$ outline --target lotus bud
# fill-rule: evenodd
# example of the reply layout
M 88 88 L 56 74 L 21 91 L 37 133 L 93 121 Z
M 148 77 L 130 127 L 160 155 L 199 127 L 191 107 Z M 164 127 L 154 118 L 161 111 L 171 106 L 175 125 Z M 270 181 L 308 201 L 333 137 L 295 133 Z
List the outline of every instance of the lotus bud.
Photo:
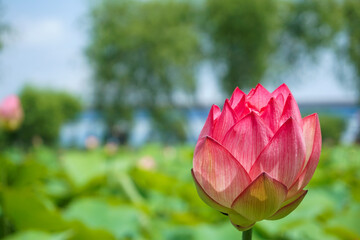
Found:
M 206 204 L 227 215 L 234 226 L 241 231 L 249 230 L 256 222 L 266 219 L 273 220 L 283 218 L 296 209 L 307 193 L 304 189 L 313 175 L 319 160 L 321 148 L 321 135 L 318 115 L 315 114 L 302 118 L 297 104 L 288 87 L 284 84 L 271 93 L 265 89 L 262 85 L 259 84 L 247 94 L 236 88 L 230 99 L 226 99 L 222 111 L 215 104 L 211 108 L 207 119 L 198 139 L 194 154 L 192 173 L 199 196 Z
M 14 95 L 11 95 L 3 100 L 0 105 L 0 120 L 1 126 L 7 130 L 8 130 L 12 131 L 17 129 L 20 125 L 23 119 L 23 112 L 22 108 L 21 103 L 18 97 Z

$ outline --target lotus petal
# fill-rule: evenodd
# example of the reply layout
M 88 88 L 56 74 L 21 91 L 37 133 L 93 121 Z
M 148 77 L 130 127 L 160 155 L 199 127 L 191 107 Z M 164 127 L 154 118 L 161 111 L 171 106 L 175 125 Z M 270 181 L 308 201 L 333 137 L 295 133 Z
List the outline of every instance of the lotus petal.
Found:
M 249 172 L 253 164 L 261 152 L 268 143 L 273 135 L 271 130 L 267 127 L 257 115 L 256 113 L 252 112 L 242 119 L 228 131 L 223 140 L 222 145 L 232 153 L 232 154 L 241 164 L 247 172 Z
M 245 170 L 237 160 L 233 157 L 231 153 L 215 140 L 209 137 L 205 137 L 201 144 L 196 149 L 194 154 L 193 167 L 194 175 L 198 183 L 207 194 L 211 198 L 215 201 L 224 206 L 230 208 L 232 201 L 250 184 L 250 178 Z
M 227 208 L 223 206 L 218 203 L 207 194 L 201 186 L 197 180 L 194 173 L 193 169 L 192 168 L 191 173 L 195 183 L 196 189 L 200 198 L 208 205 L 213 208 L 223 213 L 228 213 L 232 211 L 230 208 Z
M 253 88 L 252 88 L 247 95 L 247 99 L 251 98 L 254 94 L 255 93 L 255 89 Z
M 254 221 L 252 221 L 235 212 L 232 210 L 233 211 L 228 214 L 228 215 L 232 223 L 240 226 L 249 226 L 254 224 Z
M 308 163 L 311 157 L 315 159 L 313 159 L 314 161 L 317 158 L 315 169 L 316 168 L 318 160 L 320 156 L 321 144 L 321 131 L 318 116 L 316 113 L 311 115 L 304 118 L 303 121 L 303 133 L 305 142 L 306 150 L 306 160 L 305 165 Z
M 244 95 L 238 104 L 235 106 L 234 111 L 236 114 L 238 118 L 238 119 L 242 119 L 245 116 L 250 113 L 250 109 L 246 106 L 246 96 Z
M 272 97 L 267 105 L 261 110 L 261 115 L 260 113 L 261 118 L 268 127 L 275 133 L 279 127 L 279 121 L 282 113 L 282 109 L 281 108 L 278 104 L 276 100 Z
M 321 132 L 319 120 L 317 114 L 313 114 L 308 116 L 303 119 L 304 124 L 303 129 L 303 134 L 305 139 L 306 149 L 306 158 L 309 158 L 306 162 L 305 168 L 303 169 L 301 174 L 294 184 L 293 184 L 289 190 L 289 193 L 292 195 L 296 193 L 299 189 L 303 189 L 309 182 L 313 175 L 315 171 L 319 161 L 322 142 L 321 141 Z
M 289 94 L 289 95 L 286 100 L 283 110 L 282 115 L 280 121 L 280 125 L 281 125 L 285 122 L 291 117 L 295 119 L 298 124 L 302 127 L 302 119 L 300 111 L 298 106 L 292 94 Z
M 307 191 L 303 191 L 301 195 L 296 198 L 296 199 L 279 209 L 276 213 L 266 219 L 271 220 L 275 220 L 280 219 L 287 216 L 288 215 L 298 207 L 298 206 L 302 201 L 307 193 Z
M 220 111 L 219 107 L 213 104 L 208 115 L 207 119 L 203 128 L 201 131 L 198 139 L 200 139 L 206 136 L 212 136 L 212 133 L 215 122 L 218 117 L 219 117 L 221 112 Z
M 215 124 L 213 131 L 212 137 L 218 141 L 221 142 L 228 130 L 237 122 L 237 118 L 236 114 L 230 105 L 229 100 L 226 100 L 222 111 L 220 116 L 219 116 L 218 120 Z
M 256 223 L 251 224 L 253 225 L 247 226 L 241 226 L 236 224 L 232 222 L 231 222 L 236 229 L 240 231 L 245 231 L 251 229 L 254 225 Z
M 260 84 L 258 84 L 255 89 L 252 95 L 250 96 L 248 97 L 247 101 L 249 105 L 259 111 L 267 104 L 270 98 L 271 94 Z M 250 95 L 250 93 L 248 94 Z
M 268 175 L 266 173 L 262 173 L 236 198 L 231 207 L 238 213 L 243 216 L 253 221 L 259 221 L 268 217 L 274 214 L 279 208 L 281 204 L 285 199 L 287 194 L 287 188 L 281 183 L 272 178 Z
M 284 100 L 287 99 L 288 95 L 292 93 L 291 92 L 287 86 L 288 85 L 284 84 L 281 85 L 271 93 L 271 97 L 275 97 L 277 101 L 279 98 L 279 100 L 282 99 L 282 101 L 278 101 L 278 102 L 280 105 L 284 105 Z
M 264 171 L 272 177 L 289 187 L 290 187 L 299 175 L 303 167 L 305 159 L 305 145 L 301 130 L 301 129 L 293 118 L 289 118 L 279 129 L 269 143 L 261 153 L 250 171 L 250 175 L 253 180 L 255 178 Z
M 240 101 L 245 95 L 246 94 L 242 91 L 237 87 L 236 87 L 230 99 L 230 104 L 233 109 L 237 106 Z

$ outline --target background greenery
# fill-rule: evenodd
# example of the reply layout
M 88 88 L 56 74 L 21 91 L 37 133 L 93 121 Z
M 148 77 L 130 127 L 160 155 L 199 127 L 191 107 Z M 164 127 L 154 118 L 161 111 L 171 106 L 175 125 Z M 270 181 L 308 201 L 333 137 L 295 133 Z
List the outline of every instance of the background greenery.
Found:
M 19 95 L 25 117 L 19 129 L 13 132 L 7 131 L 0 131 L 0 148 L 15 144 L 20 147 L 27 147 L 42 142 L 49 146 L 53 146 L 56 145 L 59 139 L 60 127 L 66 122 L 74 119 L 82 109 L 82 103 L 74 96 L 66 92 L 46 89 L 41 89 L 29 86 L 25 86 Z
M 180 145 L 176 146 L 166 146 L 153 144 L 136 149 L 122 146 L 117 153 L 112 155 L 104 148 L 89 151 L 73 150 L 55 150 L 42 146 L 35 147 L 27 152 L 22 152 L 17 149 L 9 149 L 1 154 L 1 183 L 0 187 L 1 199 L 1 225 L 0 232 L 2 236 L 8 235 L 5 239 L 19 240 L 26 239 L 190 239 L 239 239 L 241 234 L 231 225 L 226 217 L 203 203 L 198 196 L 189 173 L 192 166 L 193 146 Z M 360 163 L 359 158 L 360 150 L 358 146 L 336 146 L 330 147 L 324 146 L 318 168 L 308 188 L 309 192 L 300 206 L 289 217 L 276 221 L 264 221 L 255 225 L 254 239 L 360 239 L 360 232 L 357 221 L 360 213 L 360 190 L 359 173 Z M 153 165 L 143 163 L 147 161 L 154 161 Z
M 93 107 L 105 116 L 110 138 L 112 129 L 130 130 L 137 110 L 146 110 L 152 124 L 151 143 L 138 148 L 127 146 L 104 145 L 92 150 L 61 149 L 57 144 L 60 127 L 82 110 L 82 104 L 73 96 L 62 92 L 26 87 L 20 94 L 25 116 L 22 127 L 13 133 L 0 131 L 0 237 L 7 240 L 122 239 L 165 239 L 169 240 L 194 239 L 240 239 L 241 234 L 231 225 L 226 217 L 207 206 L 198 197 L 190 174 L 194 145 L 186 145 L 185 118 L 184 112 L 187 108 L 198 107 L 195 97 L 197 71 L 204 62 L 210 63 L 219 81 L 219 90 L 228 96 L 236 86 L 249 87 L 265 80 L 277 80 L 292 71 L 301 69 L 302 64 L 315 62 L 322 52 L 330 51 L 336 54 L 338 65 L 351 68 L 353 79 L 360 91 L 360 0 L 302 0 L 292 1 L 270 0 L 199 0 L 195 1 L 179 0 L 107 0 L 95 1 L 90 7 L 88 19 L 89 38 L 86 53 L 93 72 L 92 87 L 95 93 L 88 97 L 86 105 Z M 255 225 L 254 239 L 335 239 L 347 240 L 360 239 L 359 220 L 360 214 L 360 145 L 342 146 L 338 142 L 345 125 L 344 120 L 332 115 L 320 116 L 324 145 L 319 166 L 308 188 L 309 192 L 303 202 L 290 216 L 278 221 L 265 221 Z M 0 48 L 4 47 L 2 41 L 7 25 L 0 23 Z M 350 79 L 338 78 L 342 83 Z
M 132 126 L 135 109 L 147 110 L 152 121 L 153 127 L 164 142 L 168 141 L 168 133 L 172 133 L 172 138 L 180 142 L 184 142 L 183 132 L 185 127 L 180 118 L 166 118 L 162 113 L 172 109 L 173 114 L 177 115 L 180 107 L 196 106 L 195 91 L 197 72 L 204 62 L 210 63 L 213 71 L 219 81 L 219 91 L 229 96 L 236 87 L 254 87 L 258 82 L 269 81 L 282 82 L 285 77 L 295 78 L 293 72 L 300 72 L 306 63 L 315 63 L 324 52 L 336 54 L 339 81 L 352 84 L 360 91 L 360 9 L 360 0 L 304 0 L 292 1 L 270 0 L 198 0 L 194 1 L 184 0 L 152 0 L 148 1 L 132 0 L 106 0 L 93 3 L 88 17 L 89 25 L 89 41 L 86 51 L 89 62 L 93 70 L 93 83 L 95 88 L 94 107 L 103 112 L 109 126 L 122 125 L 125 130 Z

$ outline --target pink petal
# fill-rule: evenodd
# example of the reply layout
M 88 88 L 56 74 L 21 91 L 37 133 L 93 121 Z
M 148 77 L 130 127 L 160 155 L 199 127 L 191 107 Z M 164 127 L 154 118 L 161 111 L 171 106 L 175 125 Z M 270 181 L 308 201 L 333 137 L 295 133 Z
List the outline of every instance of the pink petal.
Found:
M 243 97 L 244 95 L 245 97 L 245 93 L 241 91 L 238 87 L 236 87 L 230 99 L 230 103 L 232 108 L 234 109 L 238 104 Z
M 307 193 L 307 191 L 303 191 L 298 197 L 284 206 L 280 209 L 273 215 L 272 216 L 267 218 L 269 220 L 277 220 L 287 216 L 288 215 L 298 207 L 298 206 L 302 201 Z
M 279 129 L 269 143 L 261 153 L 250 171 L 250 175 L 253 180 L 255 178 L 264 171 L 272 177 L 289 187 L 293 184 L 303 167 L 305 159 L 305 145 L 301 129 L 297 123 L 293 118 L 289 118 Z
M 287 188 L 281 183 L 272 178 L 265 173 L 262 173 L 236 198 L 231 207 L 238 213 L 243 216 L 247 219 L 255 221 L 259 221 L 268 217 L 272 216 L 280 207 L 281 203 L 285 200 L 287 193 Z
M 302 127 L 302 119 L 300 111 L 298 106 L 293 96 L 290 94 L 287 98 L 284 107 L 280 121 L 280 125 L 281 125 L 285 122 L 291 117 L 295 119 L 300 126 Z
M 213 128 L 214 125 L 216 120 L 220 114 L 220 110 L 218 106 L 214 105 L 213 104 L 208 115 L 207 119 L 203 128 L 201 131 L 198 139 L 200 139 L 206 136 L 212 136 Z
M 308 184 L 312 177 L 317 167 L 320 155 L 322 142 L 321 141 L 321 132 L 319 120 L 317 114 L 313 114 L 302 119 L 304 123 L 303 128 L 303 134 L 305 139 L 306 153 L 306 159 L 307 159 L 305 167 L 302 172 L 300 176 L 296 181 L 291 187 L 289 191 L 292 194 L 294 194 L 301 189 L 302 189 Z
M 318 157 L 320 156 L 321 144 L 321 134 L 320 125 L 318 117 L 319 116 L 315 113 L 304 118 L 303 121 L 303 133 L 305 142 L 306 152 L 306 158 L 305 167 L 310 159 L 310 158 L 314 151 L 315 150 Z M 315 144 L 316 146 L 313 145 Z
M 283 100 L 285 100 L 291 92 L 285 83 L 284 83 L 281 85 L 271 93 L 271 96 L 277 98 L 278 96 L 282 96 Z M 278 103 L 281 104 L 281 102 Z
M 247 99 L 248 99 L 254 95 L 255 91 L 255 90 L 256 89 L 252 88 L 247 95 Z
M 205 191 L 201 186 L 195 176 L 194 173 L 193 168 L 191 171 L 197 191 L 199 196 L 206 204 L 215 209 L 219 211 L 224 213 L 228 213 L 232 212 L 232 210 L 221 205 L 211 198 Z
M 284 98 L 282 94 L 279 94 L 276 98 L 276 100 L 279 105 L 282 110 L 283 108 L 285 103 L 285 99 L 288 97 Z
M 275 133 L 279 127 L 281 114 L 282 114 L 282 110 L 275 99 L 272 97 L 266 107 L 264 107 L 261 111 L 260 117 L 269 128 Z
M 247 101 L 249 105 L 256 109 L 256 110 L 260 111 L 261 108 L 265 106 L 268 102 L 271 94 L 260 84 L 258 84 L 255 89 L 253 95 L 249 97 Z M 249 94 L 250 96 L 250 93 Z
M 236 114 L 232 108 L 231 107 L 228 99 L 226 99 L 223 109 L 219 118 L 214 127 L 212 137 L 216 140 L 220 142 L 221 142 L 228 130 L 237 122 L 237 118 Z
M 221 205 L 230 208 L 231 204 L 234 200 L 246 187 L 250 182 L 250 178 L 247 173 L 237 160 L 231 155 L 231 153 L 215 140 L 209 137 L 205 137 L 200 146 L 195 150 L 193 162 L 193 167 L 194 175 L 202 189 L 206 192 L 208 196 Z
M 251 112 L 230 129 L 223 139 L 222 145 L 232 153 L 232 154 L 241 164 L 245 169 L 245 170 L 249 172 L 253 164 L 261 152 L 268 143 L 273 135 L 271 130 L 267 127 L 257 115 L 255 112 Z
M 236 106 L 235 105 L 234 111 L 236 114 L 238 118 L 239 119 L 243 118 L 245 116 L 250 113 L 250 109 L 246 106 L 246 96 L 244 95 Z

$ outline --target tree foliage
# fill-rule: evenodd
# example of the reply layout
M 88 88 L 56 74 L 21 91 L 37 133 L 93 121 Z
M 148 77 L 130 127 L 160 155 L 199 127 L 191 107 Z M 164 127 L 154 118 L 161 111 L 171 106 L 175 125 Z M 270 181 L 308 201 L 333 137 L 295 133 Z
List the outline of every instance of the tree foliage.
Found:
M 24 113 L 24 118 L 23 122 L 18 130 L 12 133 L 6 132 L 1 133 L 2 142 L 5 143 L 9 141 L 25 146 L 31 145 L 34 139 L 41 139 L 45 144 L 50 145 L 56 143 L 58 139 L 60 128 L 64 122 L 73 119 L 81 109 L 81 104 L 78 99 L 67 93 L 58 91 L 44 90 L 34 88 L 29 86 L 24 88 L 20 94 L 20 97 Z
M 108 123 L 113 124 L 120 118 L 130 120 L 134 109 L 145 109 L 150 112 L 155 124 L 166 131 L 176 133 L 181 138 L 183 131 L 173 130 L 177 123 L 161 117 L 167 108 L 173 109 L 176 104 L 173 94 L 179 91 L 186 93 L 190 100 L 195 86 L 195 66 L 204 61 L 211 61 L 218 76 L 220 85 L 227 94 L 231 93 L 236 86 L 250 87 L 269 78 L 267 74 L 272 71 L 278 76 L 287 70 L 296 67 L 306 59 L 314 60 L 325 49 L 335 52 L 340 60 L 353 67 L 360 92 L 360 2 L 356 0 L 305 0 L 289 1 L 267 0 L 207 0 L 190 2 L 185 0 L 150 0 L 146 1 L 134 0 L 117 1 L 113 0 L 106 0 L 94 6 L 91 15 L 90 42 L 87 49 L 88 57 L 93 67 L 97 107 L 106 112 Z
M 255 82 L 260 82 L 269 64 L 269 57 L 276 48 L 276 35 L 279 30 L 279 1 L 271 0 L 256 0 L 252 1 L 240 0 L 241 1 L 227 0 L 220 1 L 214 0 L 208 0 L 206 3 L 206 8 L 207 28 L 214 47 L 213 55 L 212 59 L 219 63 L 224 65 L 224 71 L 222 74 L 222 84 L 227 93 L 231 93 L 237 86 L 250 86 Z
M 197 33 L 193 23 L 194 15 L 192 6 L 188 2 L 170 1 L 134 1 L 130 0 L 120 1 L 106 0 L 95 7 L 91 14 L 91 27 L 90 31 L 91 41 L 86 51 L 94 70 L 94 82 L 96 86 L 97 104 L 100 109 L 106 109 L 108 120 L 113 123 L 116 118 L 120 117 L 131 120 L 133 107 L 151 109 L 157 105 L 168 106 L 174 105 L 173 91 L 182 91 L 186 93 L 191 93 L 195 86 L 193 77 L 194 65 L 199 54 Z
M 347 37 L 347 44 L 344 45 L 344 53 L 347 58 L 354 68 L 357 79 L 357 85 L 358 93 L 360 93 L 360 26 L 360 1 L 352 0 L 348 0 L 344 2 L 344 7 L 345 25 L 344 32 Z

